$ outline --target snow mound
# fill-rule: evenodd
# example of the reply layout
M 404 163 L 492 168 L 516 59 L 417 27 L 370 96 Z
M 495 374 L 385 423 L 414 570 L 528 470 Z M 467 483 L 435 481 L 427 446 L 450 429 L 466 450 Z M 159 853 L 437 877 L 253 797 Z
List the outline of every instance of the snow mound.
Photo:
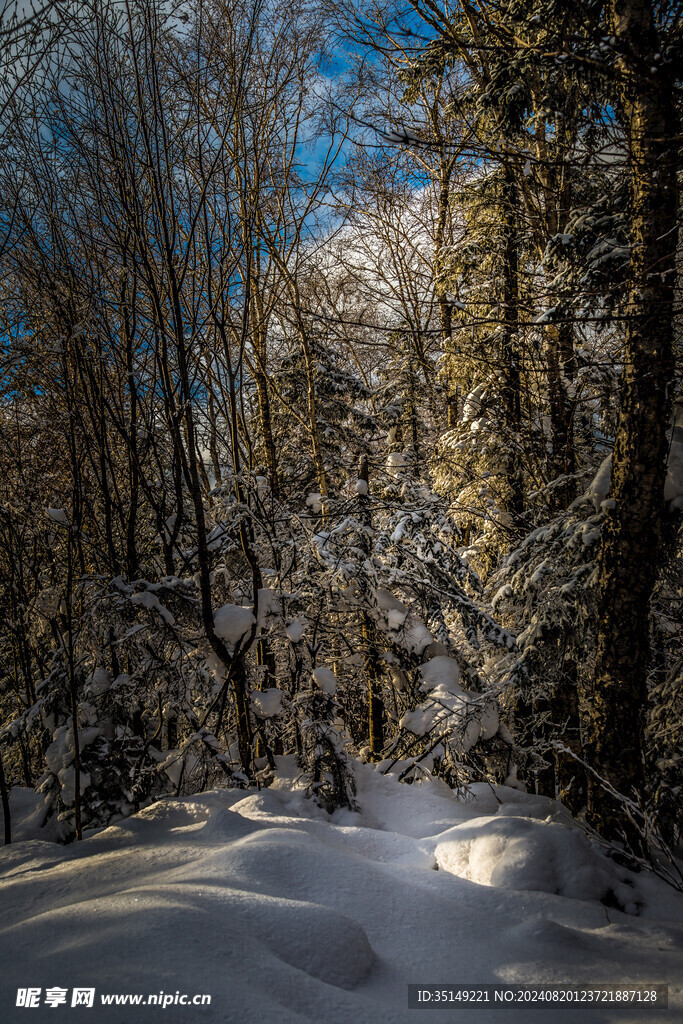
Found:
M 23 1010 L 14 1011 L 18 986 L 95 987 L 98 1022 L 201 1019 L 206 1024 L 411 1024 L 421 1016 L 406 1007 L 406 982 L 439 979 L 467 984 L 544 982 L 578 985 L 667 983 L 671 1008 L 656 1016 L 664 1024 L 680 1017 L 683 976 L 683 898 L 648 873 L 632 876 L 592 850 L 579 830 L 559 824 L 560 804 L 505 787 L 477 784 L 458 794 L 434 778 L 406 786 L 377 766 L 359 764 L 355 770 L 360 814 L 342 808 L 330 815 L 305 796 L 295 758 L 279 757 L 274 784 L 260 791 L 229 789 L 158 801 L 134 815 L 69 846 L 28 840 L 0 849 L 0 961 L 14 966 L 0 977 L 2 1023 L 23 1020 Z M 211 993 L 211 1003 L 195 1013 L 148 1009 L 144 1014 L 98 1004 L 102 993 Z M 28 839 L 40 798 L 13 789 L 16 831 Z M 581 1009 L 581 1024 L 614 1024 L 624 1016 L 612 1006 L 594 1006 Z M 611 891 L 622 905 L 634 897 L 637 884 L 639 916 L 627 916 L 595 901 Z M 482 1008 L 477 1024 L 501 1024 L 509 1019 L 505 1010 Z M 429 1021 L 454 1021 L 453 1009 L 428 1013 Z M 53 1016 L 66 1021 L 69 1007 Z
M 364 930 L 358 923 L 341 913 L 315 903 L 271 898 L 267 900 L 262 899 L 253 901 L 244 916 L 248 925 L 246 930 L 251 942 L 260 941 L 277 957 L 285 963 L 328 985 L 351 990 L 369 973 L 376 958 Z
M 636 912 L 636 900 L 633 888 L 624 882 L 625 876 L 614 863 L 593 849 L 585 835 L 577 829 L 554 822 L 521 817 L 496 815 L 492 820 L 479 818 L 455 827 L 441 837 L 434 851 L 439 868 L 477 883 L 500 888 L 552 893 L 580 900 L 600 900 L 612 893 L 626 909 Z

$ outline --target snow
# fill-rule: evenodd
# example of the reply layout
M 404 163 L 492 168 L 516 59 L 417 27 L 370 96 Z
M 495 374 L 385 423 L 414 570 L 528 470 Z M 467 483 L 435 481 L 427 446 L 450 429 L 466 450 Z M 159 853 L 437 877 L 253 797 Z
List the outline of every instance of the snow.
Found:
M 281 711 L 283 692 L 275 687 L 261 691 L 255 689 L 250 695 L 251 704 L 256 716 L 261 719 L 267 719 L 275 716 Z
M 433 641 L 433 637 L 422 621 L 416 616 L 411 613 L 407 619 L 403 631 L 403 643 L 406 648 L 417 655 L 421 655 L 425 650 Z
M 44 843 L 57 840 L 59 825 L 56 816 L 50 818 L 45 827 L 40 828 L 45 815 L 45 807 L 44 800 L 41 794 L 32 789 L 17 786 L 12 788 L 10 792 L 10 802 L 12 833 L 12 840 L 15 845 L 22 840 L 32 840 L 39 835 Z
M 336 691 L 337 683 L 335 673 L 329 668 L 321 666 L 313 670 L 312 675 L 314 681 L 319 688 L 325 693 L 332 696 Z
M 404 713 L 400 725 L 418 736 L 425 736 L 433 730 L 443 733 L 454 731 L 454 740 L 461 750 L 468 751 L 481 739 L 486 740 L 492 738 L 499 729 L 499 716 L 496 704 L 484 695 L 463 689 L 458 682 L 460 675 L 457 663 L 449 657 L 437 655 L 421 666 L 422 684 L 420 689 L 429 693 L 429 698 L 415 709 Z
M 61 726 L 55 733 L 54 740 L 47 749 L 45 753 L 45 761 L 49 770 L 56 774 L 61 769 L 64 764 L 68 764 L 73 758 L 73 748 L 70 743 L 70 730 L 69 726 Z
M 584 523 L 582 526 L 580 535 L 582 544 L 587 547 L 590 546 L 600 539 L 601 534 L 601 530 L 599 526 L 588 523 Z M 605 505 L 606 501 L 601 504 Z
M 444 656 L 437 656 L 420 668 L 423 681 L 421 689 L 427 691 L 432 690 L 437 686 L 442 685 L 447 688 L 451 688 L 457 684 L 460 677 L 460 672 L 457 664 L 454 660 Z
M 225 641 L 231 654 L 233 653 L 236 647 L 250 631 L 256 620 L 250 608 L 232 604 L 227 604 L 214 611 L 214 626 L 216 634 Z
M 677 424 L 673 427 L 668 455 L 667 468 L 664 491 L 664 499 L 672 510 L 683 509 L 683 426 Z M 611 454 L 604 459 L 586 493 L 586 497 L 592 500 L 597 510 L 614 507 L 614 501 L 608 505 L 606 500 L 608 496 L 611 482 L 611 464 L 612 458 Z
M 330 817 L 295 786 L 293 763 L 289 777 L 262 791 L 222 790 L 154 803 L 136 815 L 66 847 L 40 840 L 22 841 L 0 850 L 0 881 L 3 915 L 0 925 L 0 958 L 13 969 L 3 972 L 0 996 L 4 1022 L 23 1021 L 23 1010 L 14 1010 L 17 986 L 95 986 L 97 1003 L 101 993 L 209 993 L 212 1005 L 178 1015 L 149 1007 L 133 1014 L 98 1006 L 97 1020 L 115 1021 L 200 1019 L 211 1024 L 319 1024 L 410 1024 L 423 1018 L 407 1008 L 407 983 L 511 984 L 669 984 L 669 1010 L 658 1011 L 656 1020 L 672 1024 L 683 1006 L 683 897 L 649 874 L 633 875 L 598 853 L 556 803 L 500 786 L 477 785 L 460 798 L 437 780 L 405 786 L 367 765 L 357 771 L 359 814 L 340 810 Z M 586 1024 L 651 1020 L 651 1013 L 603 1003 L 561 1018 Z M 483 1007 L 460 1020 L 489 1024 L 517 1024 L 526 1017 L 515 1010 Z M 14 811 L 35 823 L 35 809 L 25 790 L 12 793 Z M 611 892 L 637 916 L 602 904 Z M 454 1021 L 453 1010 L 432 1010 L 429 1020 Z M 72 1010 L 50 1009 L 55 1021 L 71 1019 Z M 27 835 L 26 822 L 17 821 L 16 834 Z M 539 1010 L 538 1023 L 556 1019 Z
M 368 494 L 368 482 L 360 478 L 356 480 L 355 489 L 356 494 L 360 496 L 364 496 Z
M 498 609 L 499 604 L 513 596 L 513 588 L 508 584 L 504 584 L 495 593 L 491 601 L 491 607 L 495 613 Z
M 285 631 L 288 638 L 292 644 L 296 644 L 300 642 L 305 632 L 305 625 L 296 620 L 287 625 Z
M 462 419 L 466 422 L 477 419 L 481 413 L 483 402 L 486 396 L 486 388 L 484 384 L 478 384 L 468 395 L 464 401 Z
M 388 474 L 395 477 L 400 476 L 406 465 L 406 459 L 404 454 L 400 452 L 393 452 L 388 454 L 386 462 L 386 469 Z
M 62 799 L 66 805 L 73 805 L 75 794 L 75 771 L 73 766 L 61 768 L 57 774 L 61 787 L 61 795 Z M 79 786 L 80 792 L 82 795 L 90 784 L 91 779 L 89 773 L 81 772 L 79 776 Z
M 381 614 L 383 628 L 392 632 L 394 640 L 407 650 L 419 656 L 424 655 L 427 650 L 434 642 L 434 638 L 422 620 L 407 608 L 405 604 L 388 591 L 382 588 L 377 588 L 374 593 L 378 608 Z
M 579 900 L 599 900 L 612 890 L 623 906 L 636 913 L 637 905 L 633 888 L 615 876 L 615 865 L 603 855 L 593 850 L 587 838 L 581 831 L 547 820 L 542 822 L 515 816 L 479 818 L 444 833 L 435 847 L 435 856 L 440 869 L 481 884 L 506 889 L 553 893 Z
M 132 604 L 141 606 L 147 609 L 156 611 L 164 620 L 167 624 L 171 626 L 175 624 L 175 619 L 171 612 L 161 604 L 155 594 L 150 592 L 149 589 L 132 595 L 130 599 Z
M 100 695 L 112 686 L 112 681 L 111 673 L 104 668 L 97 668 L 88 678 L 86 682 L 86 688 L 89 693 L 93 695 Z
M 59 727 L 55 732 L 53 741 L 45 751 L 45 761 L 49 770 L 55 774 L 59 774 L 61 770 L 71 765 L 74 758 L 74 748 L 72 728 L 70 724 Z M 79 747 L 82 751 L 93 742 L 101 733 L 101 729 L 97 726 L 93 726 L 83 729 L 79 729 Z
M 407 615 L 407 610 L 395 609 L 389 609 L 386 613 L 386 617 L 389 629 L 393 631 L 398 631 L 404 625 Z
M 595 507 L 599 512 L 601 504 L 607 497 L 609 491 L 611 479 L 611 463 L 612 457 L 610 453 L 602 462 L 595 476 L 586 493 L 586 497 L 593 501 Z
M 266 623 L 267 617 L 278 617 L 282 610 L 283 596 L 281 592 L 268 588 L 262 588 L 258 590 L 258 626 L 263 627 Z

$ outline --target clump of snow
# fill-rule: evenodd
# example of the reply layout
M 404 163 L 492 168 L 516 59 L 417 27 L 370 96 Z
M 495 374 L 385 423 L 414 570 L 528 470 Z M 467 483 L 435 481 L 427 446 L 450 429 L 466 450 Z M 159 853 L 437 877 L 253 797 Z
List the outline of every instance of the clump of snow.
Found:
M 454 743 L 465 752 L 471 749 L 480 739 L 485 740 L 492 738 L 498 730 L 499 724 L 498 709 L 494 701 L 484 695 L 463 689 L 458 682 L 460 675 L 457 663 L 446 656 L 437 656 L 421 666 L 422 683 L 421 690 L 429 692 L 429 698 L 416 708 L 405 713 L 401 720 L 401 726 L 418 736 L 424 736 L 434 731 L 438 734 L 453 734 Z
M 267 719 L 275 716 L 281 711 L 283 692 L 275 687 L 263 690 L 255 690 L 251 692 L 250 697 L 252 708 L 255 714 L 258 718 Z
M 232 604 L 227 604 L 214 611 L 214 628 L 217 635 L 226 642 L 229 652 L 233 653 L 236 647 L 251 630 L 256 621 L 251 608 Z
M 224 539 L 227 537 L 227 531 L 225 527 L 221 525 L 218 525 L 212 529 L 207 536 L 207 542 L 208 550 L 212 552 L 220 549 Z
M 455 660 L 442 656 L 437 656 L 421 667 L 421 674 L 423 681 L 421 689 L 426 692 L 440 686 L 450 689 L 456 686 L 460 677 L 460 671 Z
M 392 543 L 399 544 L 408 534 L 408 530 L 413 520 L 412 514 L 408 513 L 402 516 L 392 533 L 390 539 Z
M 505 584 L 499 588 L 493 597 L 491 602 L 491 606 L 494 612 L 498 609 L 499 604 L 513 596 L 513 589 L 509 584 Z
M 481 413 L 483 405 L 483 401 L 486 396 L 486 389 L 485 385 L 481 384 L 475 387 L 467 396 L 464 403 L 462 417 L 465 422 L 471 421 L 479 417 Z
M 306 506 L 309 507 L 314 514 L 319 514 L 322 510 L 322 494 L 315 492 L 308 495 L 306 499 Z
M 611 463 L 612 457 L 610 453 L 602 462 L 586 493 L 586 497 L 593 501 L 595 508 L 599 511 L 602 502 L 606 499 L 609 492 L 611 477 Z
M 325 693 L 332 695 L 336 692 L 337 682 L 335 674 L 330 668 L 321 666 L 314 669 L 312 673 L 312 677 L 317 686 Z
M 637 913 L 637 902 L 633 886 L 625 884 L 626 872 L 621 875 L 615 864 L 591 846 L 586 836 L 578 829 L 548 820 L 543 822 L 516 815 L 505 817 L 497 815 L 494 819 L 480 818 L 455 827 L 441 836 L 433 851 L 440 869 L 480 884 L 501 888 L 552 893 L 580 900 L 601 900 L 611 893 L 632 913 Z
M 383 611 L 392 610 L 397 610 L 403 612 L 405 618 L 408 610 L 405 604 L 398 599 L 389 591 L 379 587 L 375 592 L 375 596 L 379 609 Z
M 592 545 L 600 538 L 601 532 L 600 525 L 588 523 L 584 523 L 581 528 L 580 536 L 582 544 L 587 547 Z M 602 502 L 603 506 L 607 502 Z
M 65 725 L 60 727 L 54 734 L 53 742 L 50 744 L 45 753 L 45 761 L 48 768 L 51 772 L 57 774 L 62 767 L 71 763 L 73 759 L 73 749 L 70 742 L 70 727 Z
M 356 480 L 355 489 L 356 494 L 360 496 L 364 496 L 368 494 L 368 482 L 360 478 Z
M 683 509 L 683 426 L 677 425 L 673 428 L 668 455 L 667 468 L 664 490 L 664 499 L 672 509 Z M 611 472 L 612 454 L 604 459 L 586 493 L 586 497 L 592 500 L 597 510 L 614 507 L 614 502 L 608 505 L 607 500 L 611 483 Z
M 410 613 L 407 618 L 402 632 L 403 642 L 407 648 L 417 655 L 421 655 L 433 641 L 432 635 L 423 622 L 414 614 Z
M 509 773 L 505 779 L 505 786 L 518 790 L 522 792 L 526 792 L 526 787 L 518 777 L 518 770 L 517 766 L 512 764 Z M 499 727 L 499 733 L 501 728 Z M 510 737 L 511 741 L 512 737 Z
M 55 731 L 52 742 L 47 749 L 45 755 L 46 765 L 51 772 L 59 776 L 62 769 L 67 768 L 74 762 L 74 739 L 71 724 L 61 726 Z M 79 747 L 82 751 L 93 742 L 101 733 L 101 729 L 97 726 L 93 726 L 78 730 Z
M 61 796 L 64 804 L 68 806 L 73 805 L 75 797 L 75 768 L 71 765 L 61 768 L 57 774 L 61 787 Z M 90 784 L 91 776 L 82 770 L 79 774 L 79 785 L 80 793 L 83 794 Z
M 285 632 L 291 643 L 296 644 L 302 640 L 305 630 L 305 625 L 298 621 L 294 620 L 286 626 Z
M 211 674 L 218 679 L 225 677 L 226 667 L 214 652 L 212 648 L 208 647 L 203 653 L 206 667 Z
M 414 613 L 410 612 L 405 604 L 386 589 L 378 588 L 375 592 L 375 597 L 384 628 L 396 634 L 395 639 L 399 645 L 420 656 L 433 641 L 433 637 L 425 625 Z
M 422 658 L 424 663 L 437 657 L 447 656 L 448 652 L 444 645 L 437 641 L 433 641 L 422 651 Z
M 407 611 L 396 609 L 389 609 L 386 614 L 387 622 L 390 630 L 395 631 L 399 630 L 404 625 L 407 615 Z
M 146 590 L 132 595 L 130 599 L 132 604 L 141 606 L 147 609 L 156 611 L 168 625 L 175 625 L 175 619 L 171 612 L 162 605 L 156 595 L 148 590 Z
M 386 462 L 386 469 L 388 474 L 394 477 L 399 477 L 405 468 L 406 464 L 406 459 L 404 454 L 400 452 L 392 452 L 388 454 Z
M 94 671 L 86 680 L 85 687 L 86 691 L 93 695 L 100 695 L 112 686 L 112 678 L 111 674 L 107 669 L 100 667 Z
M 276 590 L 269 588 L 261 588 L 258 592 L 258 622 L 259 626 L 264 626 L 268 617 L 276 617 L 280 615 L 282 610 L 282 593 Z

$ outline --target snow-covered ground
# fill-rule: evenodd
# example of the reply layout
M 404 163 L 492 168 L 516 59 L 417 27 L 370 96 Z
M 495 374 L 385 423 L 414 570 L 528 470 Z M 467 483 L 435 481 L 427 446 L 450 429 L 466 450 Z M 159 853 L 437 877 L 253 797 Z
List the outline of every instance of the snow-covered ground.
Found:
M 228 1022 L 232 1024 L 398 1024 L 421 1021 L 525 1022 L 675 1021 L 683 1011 L 683 898 L 650 874 L 631 875 L 594 851 L 558 805 L 508 788 L 474 786 L 474 799 L 460 800 L 441 783 L 402 785 L 367 766 L 358 771 L 360 814 L 337 812 L 331 819 L 286 781 L 261 792 L 215 791 L 191 798 L 159 801 L 133 817 L 69 846 L 29 839 L 31 794 L 14 791 L 18 843 L 0 850 L 0 962 L 3 966 L 0 1021 L 67 1020 Z M 625 1009 L 621 1007 L 407 1010 L 407 984 L 560 983 L 584 985 L 663 983 L 669 983 L 669 1010 Z M 69 1001 L 73 987 L 96 988 L 95 1007 L 16 1007 L 17 988 L 64 989 Z M 211 994 L 210 1006 L 101 1007 L 100 995 L 102 994 Z M 630 914 L 599 902 L 609 892 Z

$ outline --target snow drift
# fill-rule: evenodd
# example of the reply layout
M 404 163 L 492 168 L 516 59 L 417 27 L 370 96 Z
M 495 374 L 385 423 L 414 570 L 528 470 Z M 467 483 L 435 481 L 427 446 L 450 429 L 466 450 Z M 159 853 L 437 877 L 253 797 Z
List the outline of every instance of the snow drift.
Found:
M 210 993 L 212 1005 L 188 1008 L 99 1008 L 93 1018 L 135 1024 L 138 1020 L 201 1021 L 229 1024 L 399 1024 L 422 1020 L 420 1012 L 407 1010 L 407 983 L 669 983 L 670 1010 L 656 1012 L 657 1021 L 673 1021 L 682 1004 L 683 899 L 650 874 L 634 876 L 595 850 L 558 804 L 505 787 L 474 786 L 469 797 L 460 799 L 441 782 L 403 785 L 366 765 L 358 771 L 359 815 L 344 809 L 329 817 L 297 789 L 293 775 L 260 792 L 228 790 L 157 802 L 135 815 L 68 847 L 28 838 L 0 851 L 3 915 L 0 930 L 0 955 L 5 966 L 0 1002 L 3 1023 L 28 1019 L 15 1004 L 17 986 L 95 986 L 97 993 Z M 651 1019 L 651 1012 L 605 1006 L 565 1012 L 562 1021 L 596 1022 Z M 13 792 L 19 838 L 32 829 L 30 795 Z M 477 1024 L 524 1020 L 515 1010 L 477 1009 Z M 74 1020 L 71 1007 L 39 1007 L 30 1019 Z M 455 1020 L 453 1010 L 435 1010 L 428 1020 Z M 548 1011 L 539 1010 L 533 1019 L 546 1024 Z M 632 913 L 613 908 L 616 901 Z

